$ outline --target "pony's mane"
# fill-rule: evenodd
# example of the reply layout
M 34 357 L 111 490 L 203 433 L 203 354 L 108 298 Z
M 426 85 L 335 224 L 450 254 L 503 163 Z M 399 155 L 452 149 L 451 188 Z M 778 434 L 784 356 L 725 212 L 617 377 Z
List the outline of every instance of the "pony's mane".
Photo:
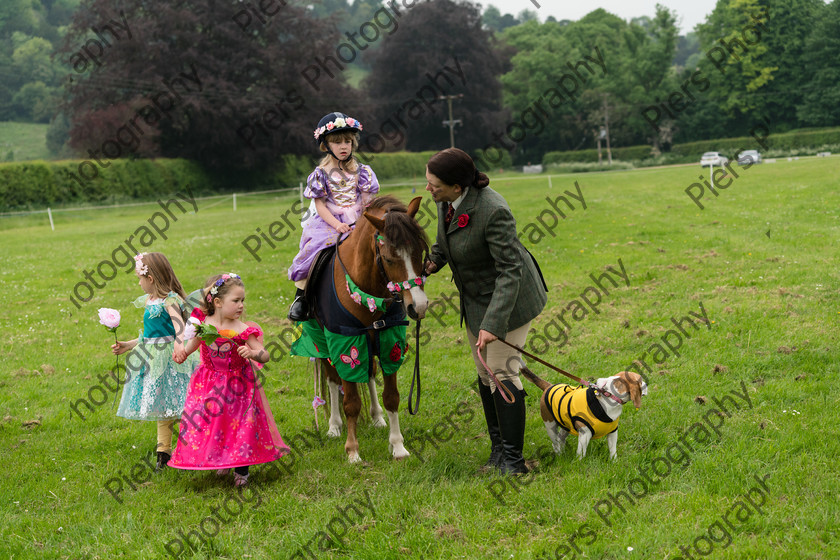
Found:
M 373 209 L 382 209 L 386 212 L 384 218 L 386 230 L 382 233 L 390 244 L 396 247 L 409 247 L 412 254 L 428 252 L 428 239 L 424 230 L 415 219 L 407 215 L 407 206 L 390 194 L 374 198 L 368 208 Z

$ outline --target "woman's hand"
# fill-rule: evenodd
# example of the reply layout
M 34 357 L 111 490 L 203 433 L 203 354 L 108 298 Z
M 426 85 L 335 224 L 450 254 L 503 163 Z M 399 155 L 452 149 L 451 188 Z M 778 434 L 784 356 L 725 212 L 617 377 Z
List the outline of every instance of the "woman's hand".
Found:
M 480 330 L 478 336 L 477 340 L 476 345 L 480 351 L 484 350 L 485 346 L 489 343 L 493 341 L 498 340 L 497 336 L 489 332 L 484 330 Z
M 428 259 L 425 263 L 424 269 L 426 276 L 430 275 L 434 273 L 438 270 L 438 266 L 432 261 Z

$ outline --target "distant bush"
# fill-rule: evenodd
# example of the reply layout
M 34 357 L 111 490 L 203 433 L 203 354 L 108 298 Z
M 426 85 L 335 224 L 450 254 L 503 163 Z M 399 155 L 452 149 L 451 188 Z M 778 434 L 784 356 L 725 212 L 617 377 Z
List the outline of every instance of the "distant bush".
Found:
M 657 156 L 639 160 L 634 160 L 631 162 L 636 167 L 651 167 L 665 165 L 671 165 L 689 163 L 699 163 L 699 157 L 692 156 L 685 156 L 680 154 L 670 153 L 664 153 Z
M 480 171 L 485 172 L 494 171 L 500 169 L 511 169 L 513 165 L 512 159 L 510 153 L 506 150 L 495 148 L 491 148 L 486 150 L 479 149 L 475 150 L 472 156 L 476 165 Z
M 598 162 L 598 149 L 588 149 L 586 150 L 547 152 L 543 157 L 542 163 L 546 165 L 558 163 L 575 163 Z M 611 149 L 613 161 L 617 160 L 626 161 L 645 158 L 651 155 L 652 147 L 648 145 L 637 145 L 639 146 L 620 147 Z M 602 161 L 607 161 L 608 158 L 606 148 L 602 148 Z
M 840 128 L 811 130 L 796 131 L 778 134 L 771 133 L 763 141 L 767 148 L 763 148 L 756 139 L 751 136 L 743 137 L 700 141 L 673 145 L 670 152 L 686 156 L 694 156 L 698 161 L 702 154 L 708 151 L 715 151 L 720 152 L 733 159 L 740 150 L 755 149 L 763 153 L 775 150 L 799 150 L 805 153 L 816 153 L 820 146 L 840 143 Z
M 577 173 L 603 171 L 625 170 L 634 168 L 633 163 L 613 160 L 612 165 L 605 163 L 600 164 L 596 163 L 568 163 L 550 164 L 546 166 L 546 170 L 552 173 Z
M 831 151 L 830 146 L 840 145 L 840 128 L 808 129 L 778 134 L 770 133 L 763 141 L 767 148 L 763 148 L 753 136 L 707 140 L 671 145 L 670 151 L 657 156 L 652 156 L 652 147 L 647 145 L 612 148 L 613 160 L 633 161 L 636 166 L 649 166 L 698 161 L 704 152 L 717 151 L 733 160 L 741 150 L 756 149 L 770 157 L 782 157 L 813 154 L 819 151 Z M 597 148 L 584 150 L 547 152 L 542 159 L 544 164 L 597 162 Z M 602 150 L 603 158 L 606 161 L 606 150 Z
M 385 152 L 377 154 L 363 153 L 358 154 L 359 159 L 362 163 L 370 165 L 380 181 L 402 178 L 420 177 L 425 179 L 425 167 L 428 160 L 437 151 L 427 151 L 425 152 Z
M 840 144 L 824 144 L 824 145 L 812 148 L 786 149 L 771 149 L 761 153 L 764 158 L 779 158 L 803 156 L 810 155 L 814 155 L 819 152 L 830 152 L 834 154 L 840 153 Z
M 39 160 L 0 164 L 0 211 L 77 204 L 108 203 L 139 199 L 153 199 L 189 188 L 193 194 L 209 194 L 217 192 L 240 192 L 295 188 L 308 177 L 317 164 L 319 158 L 308 156 L 284 155 L 279 158 L 277 169 L 257 171 L 209 171 L 196 162 L 182 159 L 121 159 L 108 161 L 105 168 L 97 168 L 98 176 L 91 180 L 82 179 L 78 171 L 84 160 L 43 161 Z M 436 151 L 417 153 L 402 152 L 360 155 L 362 163 L 369 162 L 380 180 L 411 177 L 424 178 L 426 162 Z M 85 171 L 89 176 L 92 172 L 86 164 Z
M 178 191 L 185 192 L 188 187 L 193 193 L 213 191 L 222 187 L 218 178 L 204 170 L 199 164 L 185 160 L 131 160 L 122 159 L 110 161 L 106 168 L 100 170 L 99 176 L 89 181 L 79 177 L 79 161 L 71 160 L 48 162 L 39 160 L 0 164 L 0 209 L 5 210 L 56 205 L 136 199 L 151 199 Z

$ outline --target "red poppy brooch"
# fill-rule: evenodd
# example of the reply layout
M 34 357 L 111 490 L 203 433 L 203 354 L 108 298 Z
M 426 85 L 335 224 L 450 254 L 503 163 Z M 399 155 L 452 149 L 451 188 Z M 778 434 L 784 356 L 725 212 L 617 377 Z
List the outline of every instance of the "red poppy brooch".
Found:
M 466 214 L 461 214 L 458 218 L 458 227 L 461 228 L 465 227 L 468 224 L 469 220 L 469 216 Z

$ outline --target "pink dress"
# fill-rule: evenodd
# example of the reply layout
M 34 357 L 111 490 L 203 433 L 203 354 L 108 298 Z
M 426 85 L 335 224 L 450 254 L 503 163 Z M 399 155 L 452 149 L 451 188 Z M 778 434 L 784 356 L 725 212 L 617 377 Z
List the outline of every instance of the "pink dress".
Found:
M 200 341 L 201 362 L 191 379 L 187 392 L 177 445 L 167 466 L 184 469 L 203 470 L 239 467 L 265 463 L 278 459 L 290 451 L 279 434 L 263 390 L 259 385 L 263 378 L 252 369 L 251 362 L 242 358 L 236 351 L 237 345 L 221 337 L 211 347 Z M 263 332 L 254 324 L 232 339 L 241 346 L 252 335 L 261 339 Z M 203 314 L 197 310 L 192 314 L 203 320 Z

